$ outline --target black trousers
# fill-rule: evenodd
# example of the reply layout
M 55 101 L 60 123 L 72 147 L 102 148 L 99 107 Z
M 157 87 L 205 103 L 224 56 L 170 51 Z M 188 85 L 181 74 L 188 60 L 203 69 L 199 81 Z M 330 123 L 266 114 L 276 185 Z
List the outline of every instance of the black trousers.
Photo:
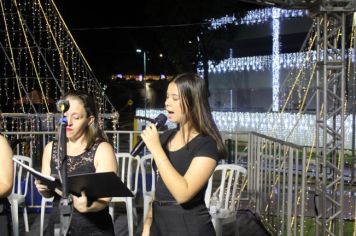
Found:
M 150 236 L 215 236 L 215 231 L 213 225 L 211 221 L 211 217 L 204 203 L 199 204 L 194 206 L 174 205 L 168 205 L 162 206 L 155 202 L 153 202 L 152 207 L 153 221 L 150 230 Z

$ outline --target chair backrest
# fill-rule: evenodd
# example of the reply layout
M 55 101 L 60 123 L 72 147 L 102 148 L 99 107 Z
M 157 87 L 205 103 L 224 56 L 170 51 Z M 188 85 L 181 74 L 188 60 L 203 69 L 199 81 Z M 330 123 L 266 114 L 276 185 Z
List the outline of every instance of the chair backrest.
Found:
M 140 157 L 138 156 L 133 156 L 129 153 L 116 153 L 116 158 L 118 166 L 118 170 L 117 174 L 120 178 L 122 182 L 124 182 L 134 195 L 136 195 L 138 182 L 138 178 L 140 165 Z
M 245 168 L 235 164 L 221 164 L 216 167 L 212 176 L 210 177 L 208 185 L 205 196 L 205 202 L 208 208 L 210 205 L 210 199 L 213 195 L 216 196 L 220 204 L 220 210 L 225 210 L 232 211 L 237 210 L 242 190 L 245 185 L 246 178 L 247 174 L 247 170 Z
M 20 165 L 15 162 L 14 163 L 14 173 L 13 180 L 14 186 L 13 184 L 12 194 L 19 194 L 25 196 L 26 196 L 28 188 L 29 179 L 30 175 L 30 172 L 25 169 Z M 14 159 L 15 158 L 21 162 L 31 167 L 32 167 L 32 159 L 29 157 L 21 155 L 14 155 Z M 22 188 L 22 184 L 23 180 L 25 182 L 24 191 Z
M 142 177 L 142 192 L 145 193 L 150 192 L 154 192 L 155 190 L 155 174 L 153 169 L 152 168 L 152 164 L 153 158 L 152 154 L 147 154 L 143 156 L 142 156 L 140 160 L 141 173 Z M 151 187 L 149 191 L 148 189 L 147 182 L 148 182 L 146 177 L 147 171 L 150 171 L 151 175 Z

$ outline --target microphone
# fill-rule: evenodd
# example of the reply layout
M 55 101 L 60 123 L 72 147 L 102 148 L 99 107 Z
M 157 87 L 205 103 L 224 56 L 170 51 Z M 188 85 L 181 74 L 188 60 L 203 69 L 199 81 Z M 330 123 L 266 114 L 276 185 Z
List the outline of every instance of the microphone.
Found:
M 148 121 L 152 123 L 155 123 L 155 119 L 150 118 L 142 116 L 134 116 L 135 119 L 140 119 Z
M 24 142 L 28 142 L 32 141 L 33 137 L 29 136 L 26 136 L 22 137 L 18 139 L 14 139 L 10 141 L 10 145 L 11 149 L 13 149 L 19 144 Z
M 65 117 L 60 118 L 58 123 L 61 124 L 67 124 L 68 120 L 67 121 L 67 117 L 63 116 Z
M 166 121 L 167 121 L 167 117 L 163 114 L 161 113 L 153 120 L 155 121 L 154 123 L 157 128 L 159 128 L 165 125 Z M 129 153 L 133 156 L 135 156 L 139 154 L 145 146 L 145 144 L 142 139 L 135 145 L 135 146 L 131 152 Z
M 69 108 L 70 107 L 69 102 L 70 101 L 66 100 L 60 99 L 62 100 L 58 100 L 56 104 L 57 110 L 62 113 L 66 112 Z

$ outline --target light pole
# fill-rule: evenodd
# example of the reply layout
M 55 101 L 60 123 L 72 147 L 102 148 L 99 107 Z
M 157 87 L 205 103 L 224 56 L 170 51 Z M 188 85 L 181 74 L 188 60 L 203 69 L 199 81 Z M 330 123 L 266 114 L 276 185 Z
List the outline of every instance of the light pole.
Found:
M 143 79 L 144 81 L 144 77 L 146 76 L 146 51 L 140 49 L 136 49 L 136 52 L 139 53 L 143 53 Z
M 145 78 L 146 74 L 146 52 L 145 50 L 137 49 L 136 48 L 136 52 L 139 53 L 143 53 L 143 74 L 142 78 L 144 85 L 144 111 L 145 115 L 143 116 L 147 117 L 146 113 L 147 107 L 147 90 Z M 146 119 L 145 121 L 145 126 L 146 124 Z

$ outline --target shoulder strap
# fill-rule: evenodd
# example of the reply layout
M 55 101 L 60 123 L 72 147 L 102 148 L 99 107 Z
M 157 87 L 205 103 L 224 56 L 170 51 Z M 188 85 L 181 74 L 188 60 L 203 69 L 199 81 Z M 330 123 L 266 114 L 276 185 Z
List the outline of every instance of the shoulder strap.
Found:
M 96 141 L 92 147 L 90 148 L 92 149 L 94 153 L 93 157 L 94 157 L 99 145 L 104 141 Z
M 57 140 L 53 140 L 52 145 L 51 156 L 51 160 L 52 158 L 54 161 L 57 156 L 58 143 Z M 54 156 L 55 158 L 53 158 Z

